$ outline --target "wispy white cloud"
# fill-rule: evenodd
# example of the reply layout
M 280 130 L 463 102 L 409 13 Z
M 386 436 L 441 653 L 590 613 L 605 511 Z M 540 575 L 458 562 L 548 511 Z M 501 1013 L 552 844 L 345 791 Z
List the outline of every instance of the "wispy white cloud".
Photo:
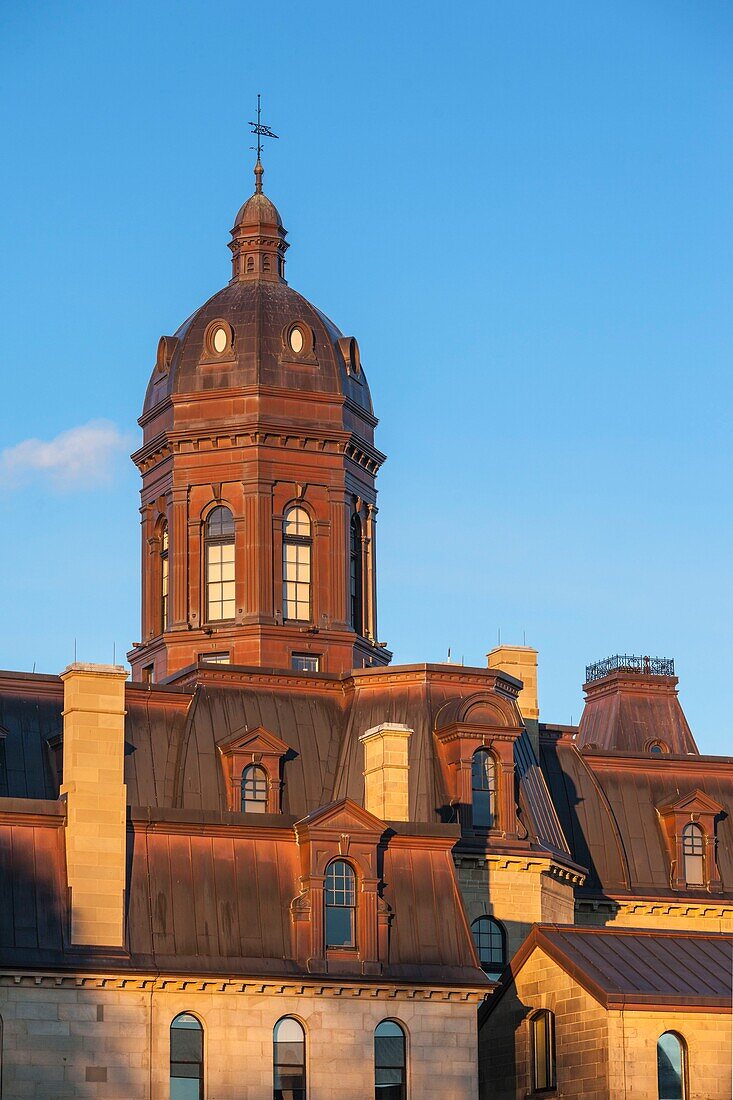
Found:
M 110 481 L 116 460 L 129 447 L 130 441 L 123 435 L 115 424 L 107 420 L 99 419 L 63 431 L 50 440 L 28 439 L 0 451 L 0 487 L 13 488 L 29 479 L 46 480 L 57 490 L 74 490 L 92 488 Z

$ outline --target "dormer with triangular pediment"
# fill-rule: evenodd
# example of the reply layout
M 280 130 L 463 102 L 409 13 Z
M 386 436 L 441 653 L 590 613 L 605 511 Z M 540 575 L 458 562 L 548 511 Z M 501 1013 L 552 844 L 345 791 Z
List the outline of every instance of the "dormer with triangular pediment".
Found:
M 283 781 L 283 768 L 286 756 L 291 752 L 288 745 L 275 735 L 261 726 L 251 730 L 240 731 L 227 741 L 218 746 L 224 775 L 227 797 L 227 806 L 230 811 L 237 812 L 281 813 L 281 796 Z
M 381 873 L 380 844 L 388 829 L 387 824 L 347 797 L 318 809 L 297 823 L 295 829 L 301 864 L 301 893 L 293 902 L 291 909 L 295 932 L 296 958 L 312 972 L 326 972 L 330 970 L 357 975 L 379 975 L 387 960 L 388 944 L 389 908 L 380 896 Z M 342 924 L 348 930 L 341 943 L 329 938 L 328 921 L 334 909 L 341 909 Z
M 723 888 L 717 861 L 716 824 L 726 812 L 722 805 L 698 787 L 681 795 L 675 794 L 656 805 L 671 860 L 670 882 L 673 889 L 684 890 L 703 890 L 717 892 Z

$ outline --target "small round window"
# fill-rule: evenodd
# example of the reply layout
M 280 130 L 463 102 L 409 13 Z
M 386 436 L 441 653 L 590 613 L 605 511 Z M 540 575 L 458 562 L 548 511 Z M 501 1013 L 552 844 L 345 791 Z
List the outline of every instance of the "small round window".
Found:
M 212 344 L 214 349 L 217 354 L 222 354 L 226 349 L 228 342 L 228 335 L 226 331 L 223 327 L 217 327 L 213 333 Z
M 304 335 L 302 330 L 297 326 L 292 328 L 289 337 L 289 341 L 291 349 L 296 355 L 302 352 L 304 345 Z

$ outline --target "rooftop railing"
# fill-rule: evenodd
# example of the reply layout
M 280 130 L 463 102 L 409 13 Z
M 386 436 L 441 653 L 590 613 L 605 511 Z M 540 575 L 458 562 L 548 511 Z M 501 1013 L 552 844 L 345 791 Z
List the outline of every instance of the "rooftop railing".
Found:
M 586 666 L 586 682 L 591 682 L 605 677 L 616 671 L 630 671 L 641 675 L 660 676 L 675 676 L 674 659 L 645 656 L 621 655 L 615 655 L 600 661 Z

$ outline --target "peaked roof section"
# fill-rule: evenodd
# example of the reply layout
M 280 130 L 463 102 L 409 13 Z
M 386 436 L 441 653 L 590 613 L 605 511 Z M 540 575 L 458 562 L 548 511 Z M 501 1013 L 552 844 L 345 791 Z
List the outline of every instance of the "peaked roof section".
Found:
M 601 678 L 587 682 L 584 686 L 586 701 L 577 737 L 578 747 L 594 746 L 600 749 L 633 752 L 650 751 L 652 744 L 661 742 L 667 752 L 678 754 L 700 754 L 678 699 L 677 690 L 678 678 L 672 675 L 658 675 L 638 670 L 617 667 Z
M 733 962 L 733 935 L 638 930 L 634 929 L 588 929 L 547 924 L 535 926 L 508 967 L 513 981 L 536 949 L 541 949 L 605 1008 L 644 1008 L 652 1005 L 694 1009 L 731 1010 L 731 966 Z M 489 1003 L 490 1012 L 500 995 Z

